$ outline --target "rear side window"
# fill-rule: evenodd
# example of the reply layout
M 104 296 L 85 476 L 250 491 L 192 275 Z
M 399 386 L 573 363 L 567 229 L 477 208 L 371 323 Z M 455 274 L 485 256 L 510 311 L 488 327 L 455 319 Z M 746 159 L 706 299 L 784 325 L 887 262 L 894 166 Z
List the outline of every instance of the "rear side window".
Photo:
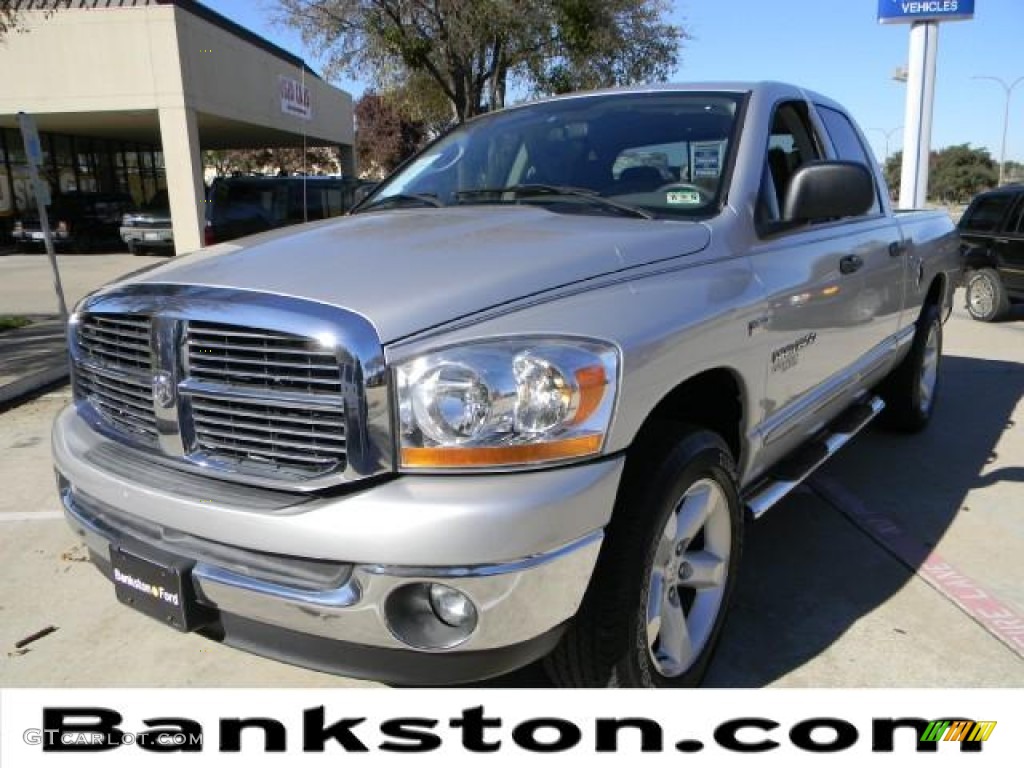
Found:
M 853 125 L 846 115 L 828 107 L 818 106 L 817 110 L 825 126 L 839 159 L 864 164 L 870 171 L 875 167 L 873 163 Z M 867 215 L 879 214 L 881 209 L 876 188 L 874 207 L 868 210 Z
M 961 229 L 968 231 L 983 232 L 993 232 L 997 231 L 1004 218 L 1013 198 L 1007 195 L 994 195 L 979 199 L 966 213 L 960 224 Z
M 1006 231 L 1011 234 L 1024 235 L 1024 195 L 1019 199 L 1007 223 Z

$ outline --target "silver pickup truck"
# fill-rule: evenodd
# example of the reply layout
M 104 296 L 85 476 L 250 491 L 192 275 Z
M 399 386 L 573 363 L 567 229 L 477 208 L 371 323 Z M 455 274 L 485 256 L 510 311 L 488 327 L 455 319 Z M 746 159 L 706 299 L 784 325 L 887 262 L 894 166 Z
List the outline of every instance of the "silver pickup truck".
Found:
M 725 84 L 639 88 L 580 94 L 519 106 L 469 121 L 411 159 L 346 217 L 208 248 L 103 289 L 80 303 L 68 327 L 75 401 L 55 421 L 53 444 L 59 487 L 67 518 L 122 601 L 176 628 L 299 665 L 392 682 L 437 684 L 495 676 L 539 659 L 557 683 L 579 686 L 678 686 L 698 683 L 717 643 L 737 579 L 744 531 L 880 412 L 897 429 L 917 431 L 929 422 L 939 382 L 942 327 L 958 277 L 958 238 L 945 213 L 892 212 L 887 189 L 861 133 L 839 104 L 788 84 Z

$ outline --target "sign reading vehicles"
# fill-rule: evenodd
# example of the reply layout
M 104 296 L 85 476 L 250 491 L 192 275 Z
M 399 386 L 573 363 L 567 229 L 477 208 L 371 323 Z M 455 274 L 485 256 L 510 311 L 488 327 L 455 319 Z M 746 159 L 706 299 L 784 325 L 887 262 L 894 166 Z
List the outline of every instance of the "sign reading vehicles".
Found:
M 974 0 L 878 0 L 878 22 L 883 23 L 909 23 L 927 21 L 947 21 L 972 19 L 974 12 Z

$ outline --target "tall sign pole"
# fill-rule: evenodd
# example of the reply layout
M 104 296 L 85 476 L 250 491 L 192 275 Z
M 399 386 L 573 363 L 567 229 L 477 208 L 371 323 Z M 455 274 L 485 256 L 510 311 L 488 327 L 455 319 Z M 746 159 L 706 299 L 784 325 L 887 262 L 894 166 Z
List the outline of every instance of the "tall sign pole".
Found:
M 49 191 L 40 178 L 38 170 L 43 161 L 41 145 L 37 129 L 33 118 L 23 112 L 18 112 L 18 120 L 23 139 L 30 178 L 36 201 L 47 254 L 52 269 L 55 292 L 62 321 L 67 324 L 68 314 L 54 248 L 48 216 L 47 207 L 51 203 Z
M 883 23 L 911 23 L 904 128 L 904 143 L 899 201 L 899 208 L 922 208 L 926 203 L 928 182 L 939 29 L 939 21 L 970 20 L 974 14 L 974 0 L 878 0 L 878 22 Z
M 910 34 L 909 61 L 904 126 L 904 136 L 899 203 L 900 208 L 922 208 L 926 203 L 928 183 L 939 27 L 938 23 L 930 21 L 913 23 Z

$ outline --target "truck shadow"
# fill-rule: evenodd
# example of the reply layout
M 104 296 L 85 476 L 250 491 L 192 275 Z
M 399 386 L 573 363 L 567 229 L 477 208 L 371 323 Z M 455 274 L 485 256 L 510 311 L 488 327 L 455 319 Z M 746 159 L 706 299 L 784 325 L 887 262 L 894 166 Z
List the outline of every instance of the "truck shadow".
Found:
M 919 562 L 901 563 L 813 490 L 813 479 L 758 521 L 748 526 L 741 574 L 734 605 L 704 685 L 710 687 L 760 687 L 771 683 L 811 661 L 838 641 L 857 621 L 890 599 L 912 579 Z M 1024 467 L 1006 467 L 987 473 L 1002 434 L 1013 427 L 1012 413 L 1024 394 L 1024 364 L 948 356 L 943 359 L 943 383 L 932 424 L 922 434 L 910 437 L 872 428 L 856 439 L 820 471 L 853 493 L 869 488 L 891 500 L 891 506 L 871 510 L 892 517 L 920 546 L 923 560 L 963 510 L 967 491 L 1000 482 L 1024 483 Z M 548 684 L 538 664 L 480 685 L 491 687 L 544 687 Z M 797 677 L 789 684 L 828 685 L 820 676 L 804 684 Z M 899 626 L 892 626 L 893 639 L 906 632 Z
M 871 512 L 888 516 L 919 544 L 919 559 L 902 563 L 806 486 L 749 528 L 737 600 L 705 685 L 716 687 L 758 687 L 774 681 L 818 656 L 848 631 L 854 623 L 901 591 L 959 514 L 971 514 L 964 504 L 968 491 L 998 482 L 1024 483 L 1024 467 L 1016 466 L 987 471 L 1003 433 L 1015 426 L 1011 415 L 1024 394 L 1024 364 L 946 355 L 943 360 L 943 386 L 931 426 L 922 434 L 908 437 L 874 428 L 858 438 L 821 470 L 827 480 L 834 480 L 856 495 L 861 488 L 872 490 Z M 906 631 L 897 625 L 890 628 L 894 639 Z

